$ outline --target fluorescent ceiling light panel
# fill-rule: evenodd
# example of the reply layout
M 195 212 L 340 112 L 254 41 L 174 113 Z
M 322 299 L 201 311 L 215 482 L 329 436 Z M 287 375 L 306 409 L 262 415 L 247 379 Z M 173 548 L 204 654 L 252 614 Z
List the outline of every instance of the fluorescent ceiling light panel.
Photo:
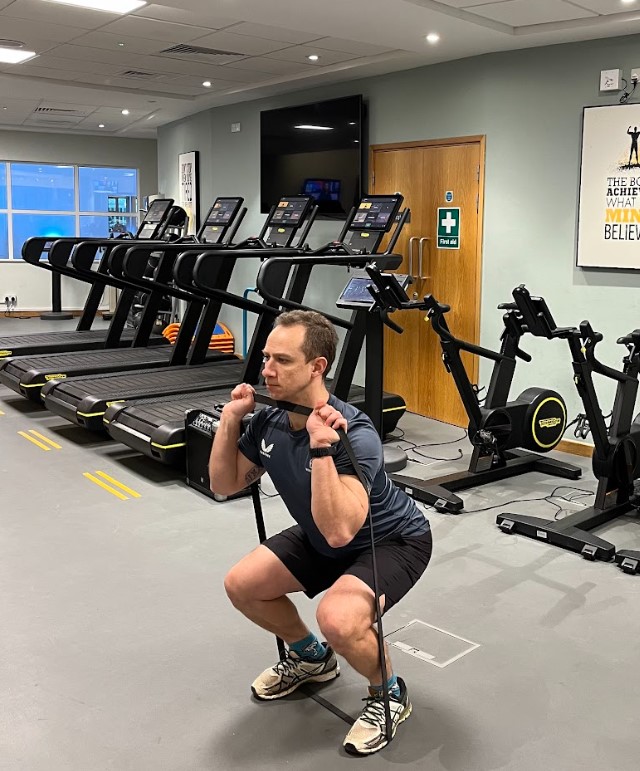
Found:
M 307 130 L 326 131 L 333 130 L 333 127 L 323 126 L 308 124 L 298 125 L 294 126 L 294 128 L 303 130 Z
M 142 7 L 147 4 L 146 0 L 44 0 L 47 2 L 54 2 L 87 9 L 102 11 L 119 14 L 124 14 L 129 13 Z
M 36 52 L 17 49 L 4 48 L 0 47 L 0 63 L 4 63 L 15 64 L 24 62 L 37 56 Z

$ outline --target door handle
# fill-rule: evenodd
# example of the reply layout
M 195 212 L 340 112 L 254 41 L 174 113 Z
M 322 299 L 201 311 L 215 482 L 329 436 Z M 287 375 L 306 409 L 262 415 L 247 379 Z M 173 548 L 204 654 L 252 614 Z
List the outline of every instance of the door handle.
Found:
M 409 275 L 412 279 L 416 278 L 413 273 L 413 253 L 414 243 L 420 240 L 418 236 L 414 236 L 409 239 L 408 252 L 408 269 Z
M 423 250 L 425 241 L 429 241 L 432 239 L 429 237 L 421 237 L 419 240 L 419 278 L 422 280 L 430 278 L 423 275 Z

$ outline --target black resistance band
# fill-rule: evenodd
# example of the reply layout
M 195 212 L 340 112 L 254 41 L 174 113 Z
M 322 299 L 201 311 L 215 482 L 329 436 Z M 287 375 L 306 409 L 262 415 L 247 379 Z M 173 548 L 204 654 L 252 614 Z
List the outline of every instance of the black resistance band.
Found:
M 390 705 L 388 690 L 386 686 L 388 680 L 384 647 L 384 638 L 376 556 L 374 531 L 371 513 L 370 493 L 368 484 L 345 431 L 337 428 L 338 435 L 352 464 L 357 477 L 367 493 L 368 499 L 368 517 L 369 524 L 375 604 L 375 618 L 377 629 L 378 648 L 382 681 L 386 737 L 389 742 L 392 738 Z M 308 416 L 314 411 L 310 408 L 289 402 L 275 400 L 261 394 L 254 393 L 255 402 L 297 414 Z M 259 494 L 258 482 L 251 484 L 251 490 L 258 533 L 261 543 L 266 539 L 266 533 Z M 321 704 L 349 723 L 354 722 L 340 710 L 327 702 L 313 696 Z M 278 650 L 281 660 L 287 656 L 284 641 L 277 637 Z

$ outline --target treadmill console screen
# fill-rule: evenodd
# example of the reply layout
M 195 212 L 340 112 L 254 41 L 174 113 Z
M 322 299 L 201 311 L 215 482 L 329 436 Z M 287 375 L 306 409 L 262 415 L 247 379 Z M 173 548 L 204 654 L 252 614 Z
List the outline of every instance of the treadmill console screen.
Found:
M 214 242 L 218 240 L 220 236 L 220 230 L 226 227 L 232 222 L 240 207 L 243 199 L 239 198 L 218 198 L 209 212 L 206 219 L 205 224 L 200 237 L 203 242 Z
M 292 197 L 281 198 L 274 213 L 271 217 L 268 224 L 270 226 L 279 226 L 288 225 L 298 227 L 305 217 L 310 207 L 312 199 L 307 196 L 298 196 Z
M 353 229 L 364 230 L 389 231 L 402 202 L 402 198 L 398 196 L 369 196 L 362 199 L 350 227 Z
M 336 306 L 344 308 L 358 308 L 356 307 L 369 308 L 373 303 L 373 298 L 368 289 L 373 283 L 368 275 L 362 276 L 354 276 L 351 278 L 339 297 Z M 393 274 L 402 288 L 406 289 L 410 282 L 410 276 L 406 274 Z
M 153 201 L 145 215 L 144 222 L 153 223 L 161 222 L 164 218 L 169 208 L 172 206 L 173 202 L 171 199 L 158 199 Z

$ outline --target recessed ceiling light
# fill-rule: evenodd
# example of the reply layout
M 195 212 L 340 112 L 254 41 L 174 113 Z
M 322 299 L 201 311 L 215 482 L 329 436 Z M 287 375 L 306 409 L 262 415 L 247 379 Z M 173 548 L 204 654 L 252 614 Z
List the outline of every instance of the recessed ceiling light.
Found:
M 138 9 L 146 5 L 146 0 L 45 0 L 48 2 L 54 2 L 94 10 L 102 11 L 119 14 L 126 14 Z
M 205 81 L 202 84 L 203 87 L 210 88 L 212 85 L 211 81 L 207 81 L 209 80 Z
M 350 122 L 349 121 L 348 125 L 352 126 L 356 125 L 356 122 L 354 121 Z
M 313 54 L 309 55 L 307 57 L 310 61 L 314 61 L 314 62 L 319 60 L 319 55 Z
M 130 113 L 131 112 L 127 109 L 123 109 L 121 112 L 122 115 L 129 115 Z
M 303 124 L 294 126 L 295 129 L 306 130 L 326 131 L 333 130 L 333 127 L 315 125 L 311 124 Z
M 435 44 L 435 43 L 439 42 L 440 38 L 439 34 L 435 33 L 429 33 L 426 37 L 427 42 L 431 44 Z
M 636 2 L 636 0 L 622 0 L 620 1 L 624 4 L 631 4 Z
M 97 127 L 101 128 L 105 128 L 105 124 L 101 124 L 103 123 L 97 125 L 99 126 Z
M 125 43 L 123 42 L 119 42 L 117 43 L 118 47 L 124 47 L 125 45 Z
M 359 140 L 355 139 L 357 140 L 353 140 L 355 144 L 356 143 L 359 143 Z
M 6 48 L 0 47 L 0 63 L 16 64 L 21 63 L 34 58 L 38 55 L 33 51 L 28 51 L 11 48 Z

